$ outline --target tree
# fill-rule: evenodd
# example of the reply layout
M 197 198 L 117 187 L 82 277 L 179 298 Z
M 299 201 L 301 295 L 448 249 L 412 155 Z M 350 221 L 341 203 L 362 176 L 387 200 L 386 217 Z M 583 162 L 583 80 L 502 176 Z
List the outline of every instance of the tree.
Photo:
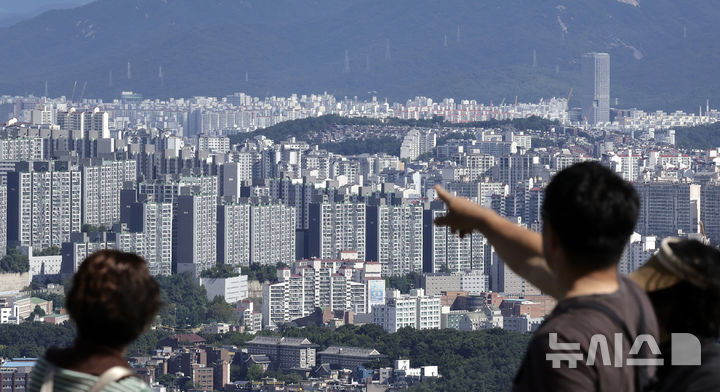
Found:
M 248 381 L 255 381 L 260 380 L 263 376 L 264 372 L 262 366 L 258 364 L 253 364 L 255 365 L 250 366 L 247 371 L 247 376 L 246 376 Z
M 56 246 L 52 246 L 44 249 L 33 255 L 36 256 L 44 256 L 57 255 L 61 255 L 61 249 Z
M 177 383 L 177 378 L 175 375 L 171 374 L 164 374 L 157 378 L 158 383 L 159 383 L 169 389 L 170 389 L 174 388 L 176 381 Z
M 402 276 L 390 276 L 385 278 L 386 282 L 386 286 L 391 289 L 396 289 L 401 291 L 401 293 L 408 293 L 410 289 L 414 288 L 419 277 L 418 273 L 414 272 L 411 272 L 406 275 Z
M 219 322 L 226 323 L 230 323 L 234 321 L 236 312 L 234 308 L 224 300 L 224 298 L 220 296 L 216 296 L 208 306 L 208 312 L 207 310 L 206 320 L 213 320 Z
M 196 326 L 204 322 L 207 311 L 207 300 L 205 288 L 198 285 L 190 273 L 183 273 L 169 276 L 158 276 L 156 278 L 161 290 L 161 300 L 164 305 L 160 311 L 160 317 L 164 325 L 178 327 L 183 327 L 187 325 Z
M 23 273 L 29 271 L 29 262 L 27 256 L 23 254 L 17 249 L 10 249 L 5 256 L 0 259 L 0 272 L 15 273 Z
M 240 275 L 233 266 L 229 265 L 217 265 L 209 269 L 202 271 L 200 276 L 203 278 L 212 278 L 214 279 L 235 277 Z
M 265 265 L 254 263 L 249 266 L 243 266 L 241 269 L 243 275 L 247 275 L 249 280 L 257 280 L 261 282 L 268 282 L 273 283 L 277 282 L 277 269 L 284 268 L 288 267 L 288 265 L 283 263 L 279 263 L 274 266 L 270 265 Z
M 42 323 L 4 324 L 0 324 L 0 357 L 38 357 L 43 355 L 48 347 L 62 347 L 69 346 L 73 341 L 75 337 L 75 330 L 71 323 L 65 323 L 57 325 Z

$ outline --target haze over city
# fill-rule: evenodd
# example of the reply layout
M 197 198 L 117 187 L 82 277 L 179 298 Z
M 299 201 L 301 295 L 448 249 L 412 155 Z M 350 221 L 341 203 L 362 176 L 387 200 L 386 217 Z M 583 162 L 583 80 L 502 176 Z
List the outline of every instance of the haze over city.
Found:
M 32 392 L 49 389 L 188 391 L 367 391 L 692 390 L 715 390 L 720 360 L 720 141 L 719 8 L 707 0 L 688 5 L 666 0 L 559 2 L 404 1 L 116 0 L 3 0 L 0 9 L 0 217 L 0 388 L 5 392 Z

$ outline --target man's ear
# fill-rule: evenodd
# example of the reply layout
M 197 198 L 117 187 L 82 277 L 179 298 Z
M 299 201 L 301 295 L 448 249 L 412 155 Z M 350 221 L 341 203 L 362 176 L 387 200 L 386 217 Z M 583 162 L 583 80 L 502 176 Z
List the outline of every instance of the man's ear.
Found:
M 550 254 L 554 256 L 557 256 L 559 252 L 562 252 L 562 249 L 558 235 L 554 228 L 549 221 L 543 221 L 543 235 L 545 238 L 544 242 L 546 247 L 545 252 Z

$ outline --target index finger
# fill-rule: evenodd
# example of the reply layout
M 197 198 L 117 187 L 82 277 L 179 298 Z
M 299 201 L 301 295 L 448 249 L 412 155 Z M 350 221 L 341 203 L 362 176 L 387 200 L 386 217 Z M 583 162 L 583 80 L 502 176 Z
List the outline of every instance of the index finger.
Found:
M 434 188 L 439 198 L 445 202 L 447 204 L 449 203 L 453 196 L 446 190 L 441 186 L 436 184 Z

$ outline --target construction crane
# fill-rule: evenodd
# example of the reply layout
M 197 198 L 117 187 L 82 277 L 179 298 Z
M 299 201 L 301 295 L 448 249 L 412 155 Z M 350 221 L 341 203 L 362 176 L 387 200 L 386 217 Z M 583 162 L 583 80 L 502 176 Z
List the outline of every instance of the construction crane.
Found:
M 75 81 L 74 84 L 70 101 L 72 103 L 74 100 L 74 96 L 76 91 L 77 85 L 77 81 Z
M 81 104 L 84 97 L 85 91 L 86 91 L 87 81 L 85 81 L 83 85 L 79 99 L 79 101 Z

